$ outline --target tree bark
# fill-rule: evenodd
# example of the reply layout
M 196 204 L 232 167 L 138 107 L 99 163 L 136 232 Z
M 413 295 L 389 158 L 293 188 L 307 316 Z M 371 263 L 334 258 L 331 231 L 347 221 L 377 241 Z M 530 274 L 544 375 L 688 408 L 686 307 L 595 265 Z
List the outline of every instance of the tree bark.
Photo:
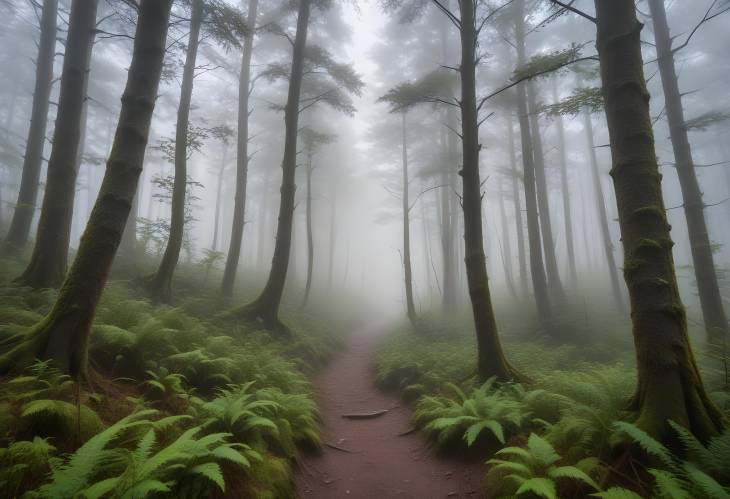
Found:
M 522 215 L 522 205 L 518 180 L 519 174 L 517 168 L 515 149 L 514 131 L 511 112 L 508 116 L 508 133 L 510 160 L 512 191 L 514 205 L 515 221 L 517 237 L 520 290 L 523 296 L 527 296 L 527 277 L 524 234 L 524 227 Z
M 258 5 L 258 0 L 249 0 L 247 19 L 249 30 L 244 42 L 239 81 L 239 97 L 238 120 L 236 188 L 234 209 L 229 250 L 227 256 L 221 289 L 224 296 L 231 296 L 239 262 L 245 223 L 245 211 L 249 156 L 248 150 L 249 132 L 249 103 L 251 62 Z
M 45 143 L 49 104 L 53 75 L 53 63 L 56 41 L 58 0 L 44 0 L 41 18 L 41 31 L 36 68 L 36 75 L 30 123 L 20 185 L 17 200 L 10 227 L 5 239 L 5 251 L 18 254 L 26 245 L 35 213 L 39 183 Z
M 477 36 L 474 0 L 459 0 L 461 19 L 460 31 L 461 47 L 461 61 L 459 69 L 461 84 L 461 108 L 463 165 L 461 172 L 464 222 L 465 265 L 476 335 L 478 352 L 477 371 L 480 378 L 485 379 L 494 376 L 501 380 L 512 380 L 518 375 L 508 363 L 502 351 L 490 294 L 483 243 L 481 203 L 482 199 L 479 166 L 479 155 L 481 147 L 478 136 L 478 114 L 476 98 L 476 58 Z
M 45 191 L 35 244 L 29 264 L 16 282 L 35 288 L 57 287 L 63 280 L 67 267 L 78 167 L 78 154 L 82 131 L 81 127 L 87 88 L 91 55 L 96 29 L 96 15 L 98 0 L 74 0 L 71 7 L 58 106 L 52 149 L 48 164 Z
M 591 118 L 588 110 L 584 108 L 583 115 L 584 123 L 588 144 L 588 150 L 590 159 L 592 179 L 593 180 L 597 212 L 599 219 L 604 250 L 615 304 L 621 310 L 625 309 L 624 301 L 615 260 L 613 244 L 609 227 L 609 219 L 607 214 L 606 205 L 596 154 L 593 135 L 593 128 Z
M 648 0 L 653 23 L 658 63 L 664 94 L 665 108 L 675 160 L 675 165 L 681 189 L 695 274 L 708 345 L 724 346 L 728 333 L 728 323 L 719 288 L 712 251 L 712 247 L 705 219 L 702 195 L 696 174 L 687 129 L 684 124 L 684 113 L 672 49 L 672 43 L 663 0 Z
M 313 173 L 312 154 L 311 150 L 307 152 L 306 181 L 306 214 L 307 248 L 307 267 L 305 291 L 302 306 L 306 307 L 308 303 L 311 288 L 313 272 L 314 254 L 314 247 L 312 221 L 312 177 Z
M 178 109 L 175 140 L 175 150 L 174 157 L 175 169 L 171 208 L 170 232 L 165 251 L 157 271 L 150 279 L 149 286 L 153 299 L 163 303 L 169 303 L 172 296 L 172 280 L 182 247 L 185 229 L 185 211 L 187 184 L 187 160 L 189 119 L 194 82 L 196 61 L 200 38 L 200 31 L 204 13 L 204 0 L 193 0 L 188 43 L 181 87 L 181 95 Z
M 133 53 L 116 134 L 102 186 L 76 255 L 55 303 L 48 316 L 28 332 L 4 341 L 2 347 L 14 343 L 13 348 L 0 358 L 0 373 L 20 369 L 37 358 L 52 359 L 55 367 L 77 379 L 84 376 L 86 371 L 88 345 L 93 317 L 120 242 L 136 189 L 141 170 L 161 73 L 172 0 L 141 0 Z
M 403 228 L 403 259 L 405 291 L 407 316 L 410 322 L 415 326 L 416 316 L 413 294 L 412 273 L 410 234 L 410 212 L 409 189 L 408 159 L 407 144 L 407 126 L 406 111 L 402 111 L 402 116 L 402 206 Z
M 282 177 L 280 207 L 275 246 L 271 269 L 266 285 L 258 298 L 251 303 L 237 309 L 232 313 L 249 319 L 260 320 L 266 328 L 285 334 L 289 334 L 288 328 L 279 320 L 278 313 L 285 285 L 291 248 L 296 187 L 295 182 L 299 107 L 303 75 L 304 57 L 312 0 L 300 0 L 297 21 L 297 29 L 293 47 L 292 62 L 287 102 L 285 109 L 285 144 L 282 165 Z
M 555 302 L 564 299 L 565 293 L 560 278 L 555 250 L 555 241 L 553 237 L 552 226 L 550 214 L 549 197 L 545 167 L 544 153 L 538 117 L 539 111 L 537 104 L 536 91 L 533 81 L 528 81 L 527 86 L 528 108 L 532 142 L 538 207 L 548 287 Z
M 517 91 L 518 114 L 521 138 L 525 198 L 530 267 L 539 325 L 546 330 L 551 330 L 552 313 L 543 259 L 540 235 L 540 227 L 537 202 L 534 159 L 527 103 L 527 94 L 524 82 L 516 85 Z M 515 24 L 518 59 L 518 66 L 525 64 L 524 27 L 524 0 L 516 0 Z
M 560 170 L 561 184 L 566 243 L 570 281 L 574 287 L 577 283 L 577 275 L 574 244 L 570 189 L 567 167 L 567 156 L 565 140 L 564 125 L 562 115 L 558 114 L 556 117 L 556 127 L 558 138 L 558 146 L 560 157 Z M 553 102 L 559 102 L 558 97 L 557 78 L 552 79 Z
M 337 236 L 336 231 L 336 201 L 338 188 L 336 178 L 332 175 L 330 186 L 330 219 L 329 242 L 328 276 L 328 288 L 331 292 L 332 287 L 335 255 L 336 239 Z
M 686 427 L 703 442 L 724 428 L 724 417 L 707 396 L 689 343 L 685 310 L 680 298 L 672 255 L 672 245 L 661 187 L 661 178 L 656 157 L 649 106 L 649 97 L 644 77 L 640 35 L 643 25 L 637 20 L 634 0 L 595 0 L 597 24 L 597 47 L 600 60 L 602 84 L 613 162 L 611 173 L 615 189 L 625 258 L 624 273 L 630 296 L 634 338 L 637 354 L 638 386 L 633 405 L 639 413 L 637 425 L 664 442 L 674 437 L 668 421 L 673 421 Z

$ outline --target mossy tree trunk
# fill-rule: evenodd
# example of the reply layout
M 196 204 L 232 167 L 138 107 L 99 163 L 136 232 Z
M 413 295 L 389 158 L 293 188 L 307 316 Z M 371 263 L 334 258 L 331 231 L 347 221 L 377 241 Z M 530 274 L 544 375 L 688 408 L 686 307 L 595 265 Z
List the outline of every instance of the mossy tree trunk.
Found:
M 606 203 L 595 150 L 593 129 L 591 117 L 588 109 L 583 109 L 584 128 L 586 133 L 591 169 L 591 174 L 594 186 L 596 207 L 599 220 L 605 255 L 615 304 L 621 310 L 625 309 L 624 301 L 616 263 L 614 253 L 614 248 L 609 227 L 609 221 L 606 208 Z
M 634 0 L 595 0 L 597 25 L 597 47 L 600 60 L 602 84 L 613 162 L 611 173 L 616 194 L 625 259 L 624 273 L 630 296 L 634 338 L 637 356 L 638 384 L 634 405 L 639 414 L 637 425 L 664 441 L 674 437 L 667 421 L 671 420 L 685 426 L 699 438 L 705 440 L 721 431 L 725 422 L 722 415 L 707 396 L 689 343 L 685 311 L 679 294 L 672 253 L 672 243 L 661 188 L 661 179 L 656 158 L 649 105 L 649 97 L 644 77 L 640 35 L 643 25 L 637 20 Z
M 530 267 L 533 289 L 536 305 L 538 321 L 541 327 L 546 330 L 551 330 L 552 312 L 543 258 L 537 200 L 533 146 L 529 120 L 526 86 L 524 82 L 516 85 L 517 91 L 518 114 L 521 139 L 525 200 Z M 515 4 L 515 26 L 518 63 L 520 67 L 525 64 L 525 47 L 524 0 L 517 0 Z
M 304 58 L 312 0 L 301 0 L 299 3 L 296 33 L 293 47 L 291 71 L 287 101 L 285 108 L 285 142 L 282 164 L 282 178 L 279 217 L 271 269 L 267 282 L 261 293 L 253 302 L 233 311 L 234 315 L 261 321 L 265 327 L 283 334 L 289 334 L 289 330 L 279 319 L 278 314 L 286 280 L 291 249 L 296 187 L 295 182 L 299 112 L 299 108 L 304 66 Z
M 62 286 L 58 297 L 48 316 L 27 333 L 5 340 L 1 346 L 11 348 L 0 359 L 0 373 L 19 369 L 39 358 L 54 360 L 56 367 L 78 379 L 86 374 L 87 354 L 92 321 L 127 220 L 143 165 L 145 151 L 163 63 L 172 0 L 142 0 L 140 4 L 132 61 L 130 67 L 115 138 L 100 191 L 80 243 L 79 250 Z
M 4 242 L 4 250 L 12 253 L 18 253 L 26 246 L 35 212 L 46 134 L 50 96 L 52 87 L 54 58 L 57 32 L 57 22 L 58 0 L 44 0 L 40 22 L 40 36 L 36 66 L 36 73 L 30 124 L 28 132 L 20 186 L 17 199 L 10 226 Z
M 477 369 L 480 379 L 486 379 L 494 376 L 501 380 L 512 380 L 517 376 L 504 356 L 499 338 L 489 287 L 483 243 L 481 202 L 482 198 L 479 165 L 479 155 L 481 147 L 478 135 L 478 111 L 476 95 L 476 52 L 478 44 L 474 0 L 459 0 L 460 16 L 461 63 L 459 68 L 461 84 L 461 99 L 460 103 L 462 130 L 463 166 L 461 171 L 464 223 L 465 263 L 469 294 L 471 302 L 477 342 L 478 354 Z
M 239 96 L 237 143 L 236 184 L 233 218 L 230 242 L 221 286 L 221 290 L 224 296 L 231 296 L 239 263 L 245 223 L 245 213 L 249 158 L 248 146 L 249 136 L 249 100 L 251 81 L 251 63 L 258 5 L 258 0 L 250 0 L 248 5 L 247 24 L 249 30 L 245 38 L 242 55 L 238 94 Z
M 576 267 L 574 243 L 570 188 L 567 167 L 567 156 L 565 140 L 565 130 L 562 115 L 558 114 L 555 119 L 558 141 L 558 146 L 560 158 L 560 173 L 566 243 L 570 282 L 574 287 L 577 283 L 577 271 Z M 553 102 L 559 102 L 558 95 L 557 78 L 553 78 L 552 83 Z
M 312 177 L 314 169 L 312 160 L 313 152 L 310 148 L 307 152 L 306 177 L 306 210 L 307 254 L 307 266 L 305 291 L 302 306 L 306 307 L 308 303 L 310 294 L 313 274 L 314 254 L 314 249 L 312 211 Z
M 537 190 L 538 213 L 539 217 L 545 266 L 548 287 L 554 302 L 565 299 L 565 292 L 559 274 L 550 214 L 549 194 L 547 184 L 545 159 L 540 128 L 538 119 L 539 111 L 534 81 L 528 81 L 527 86 L 528 110 L 531 133 L 535 179 Z
M 514 130 L 511 113 L 508 116 L 508 133 L 512 194 L 513 198 L 517 239 L 520 290 L 523 296 L 527 296 L 527 269 L 526 264 L 524 227 L 522 215 L 522 206 L 518 178 L 519 180 L 519 173 L 517 167 L 514 134 Z
M 712 345 L 725 345 L 728 333 L 728 324 L 718 283 L 712 251 L 712 247 L 704 214 L 704 206 L 702 194 L 696 174 L 684 114 L 672 49 L 672 43 L 663 0 L 649 0 L 657 52 L 657 58 L 664 94 L 665 108 L 675 160 L 675 165 L 682 193 L 696 281 L 705 327 L 707 342 Z
M 98 0 L 73 0 L 69 17 L 69 27 L 63 66 L 57 114 L 51 153 L 48 164 L 46 185 L 34 248 L 28 265 L 16 282 L 36 288 L 58 287 L 66 274 L 78 168 L 78 156 L 92 48 L 96 32 L 96 16 Z

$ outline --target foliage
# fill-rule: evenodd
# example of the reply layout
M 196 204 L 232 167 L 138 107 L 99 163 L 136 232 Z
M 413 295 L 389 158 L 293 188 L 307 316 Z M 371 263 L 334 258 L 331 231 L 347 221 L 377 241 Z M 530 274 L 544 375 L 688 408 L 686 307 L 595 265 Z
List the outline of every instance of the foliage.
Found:
M 491 466 L 487 478 L 488 485 L 497 497 L 508 496 L 536 496 L 552 499 L 559 497 L 558 490 L 566 482 L 599 491 L 599 486 L 591 477 L 589 473 L 596 465 L 595 459 L 588 459 L 580 462 L 574 466 L 559 464 L 561 457 L 549 442 L 532 432 L 529 437 L 526 448 L 520 447 L 507 447 L 497 451 L 494 458 L 487 461 Z
M 582 60 L 581 55 L 584 45 L 580 45 L 574 43 L 568 48 L 534 56 L 525 64 L 514 71 L 512 77 L 512 81 L 517 81 L 535 78 L 542 75 L 554 73 L 563 69 L 570 65 Z
M 572 94 L 561 101 L 544 107 L 544 111 L 550 116 L 564 115 L 575 116 L 581 113 L 584 109 L 592 113 L 602 112 L 603 108 L 603 96 L 600 88 L 596 87 L 580 87 L 573 90 Z
M 452 446 L 462 440 L 469 448 L 486 435 L 490 435 L 503 444 L 505 443 L 505 433 L 513 433 L 520 429 L 527 415 L 524 405 L 509 395 L 509 387 L 496 387 L 494 377 L 479 387 L 472 390 L 468 395 L 455 385 L 449 383 L 449 387 L 455 394 L 457 399 L 441 396 L 425 396 L 420 399 L 414 413 L 414 422 L 442 447 Z
M 721 434 L 711 439 L 706 445 L 702 443 L 684 427 L 670 421 L 670 425 L 674 430 L 686 453 L 686 458 L 681 458 L 664 445 L 633 424 L 622 422 L 615 423 L 616 430 L 629 436 L 648 456 L 656 461 L 658 466 L 647 470 L 654 478 L 654 494 L 658 497 L 705 499 L 730 497 L 730 470 L 727 465 L 730 460 L 730 430 L 726 430 Z

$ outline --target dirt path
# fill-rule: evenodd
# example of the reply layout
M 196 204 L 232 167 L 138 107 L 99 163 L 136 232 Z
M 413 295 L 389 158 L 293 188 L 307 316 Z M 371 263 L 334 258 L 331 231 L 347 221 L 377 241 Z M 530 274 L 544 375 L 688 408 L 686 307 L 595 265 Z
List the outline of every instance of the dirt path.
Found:
M 383 334 L 377 330 L 365 330 L 354 334 L 347 348 L 315 380 L 323 421 L 323 441 L 351 452 L 326 447 L 321 455 L 304 456 L 296 480 L 299 497 L 316 499 L 369 498 L 385 499 L 396 498 L 430 499 L 445 498 L 478 498 L 484 467 L 479 463 L 468 463 L 436 456 L 419 433 L 413 433 L 403 436 L 398 435 L 411 429 L 409 409 L 401 404 L 397 398 L 380 392 L 374 385 L 371 369 L 372 356 Z M 388 409 L 386 414 L 375 419 L 351 420 L 343 418 L 342 414 L 375 411 Z

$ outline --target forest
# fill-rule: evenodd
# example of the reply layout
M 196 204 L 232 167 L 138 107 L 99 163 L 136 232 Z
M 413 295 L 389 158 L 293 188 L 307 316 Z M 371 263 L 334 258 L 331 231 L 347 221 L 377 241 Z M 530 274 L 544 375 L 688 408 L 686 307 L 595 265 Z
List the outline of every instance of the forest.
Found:
M 22 0 L 0 0 L 0 275 L 0 499 L 307 498 L 730 499 L 730 15 L 730 0 Z

